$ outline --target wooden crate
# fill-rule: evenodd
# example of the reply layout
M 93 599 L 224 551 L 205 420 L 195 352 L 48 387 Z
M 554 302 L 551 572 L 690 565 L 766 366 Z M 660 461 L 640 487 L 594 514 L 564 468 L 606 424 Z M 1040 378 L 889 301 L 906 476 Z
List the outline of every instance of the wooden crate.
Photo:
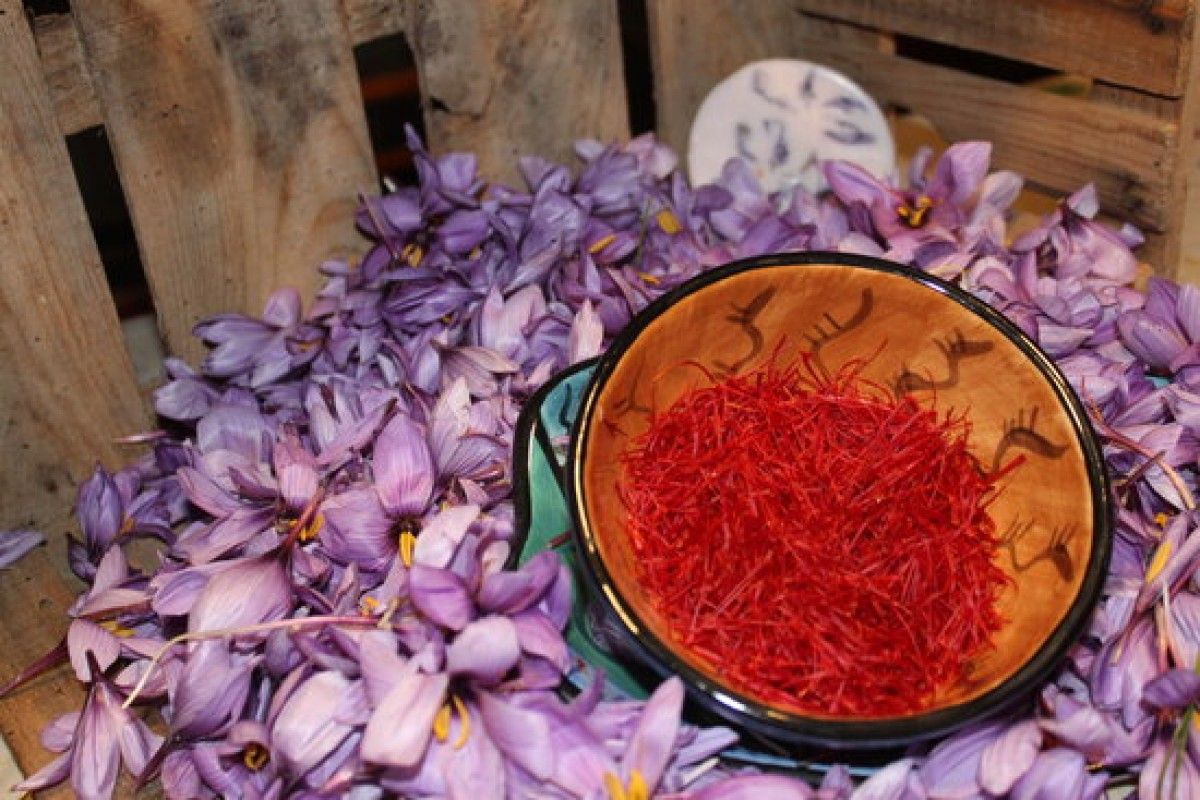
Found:
M 406 0 L 80 0 L 71 13 L 28 18 L 19 0 L 0 0 L 0 355 L 0 528 L 33 525 L 47 532 L 51 543 L 0 576 L 0 680 L 56 644 L 77 585 L 65 567 L 64 546 L 75 485 L 98 459 L 112 468 L 136 454 L 114 440 L 152 425 L 150 407 L 138 389 L 63 137 L 103 125 L 110 141 L 166 346 L 173 353 L 195 361 L 201 349 L 188 333 L 196 320 L 227 309 L 257 313 L 271 288 L 289 284 L 313 291 L 318 262 L 364 249 L 350 222 L 358 194 L 378 186 L 352 48 L 402 33 L 416 60 L 428 139 L 434 150 L 472 149 L 492 178 L 513 179 L 516 153 L 535 153 L 568 161 L 575 137 L 625 138 L 629 128 L 617 2 Z M 996 142 L 996 161 L 1060 191 L 1094 180 L 1109 211 L 1130 216 L 1151 231 L 1154 259 L 1166 272 L 1200 277 L 1187 210 L 1193 202 L 1195 107 L 1194 9 L 1182 0 L 976 0 L 647 1 L 651 47 L 653 78 L 659 133 L 679 149 L 692 115 L 711 84 L 750 59 L 788 54 L 828 63 L 852 75 L 886 104 L 924 113 L 950 138 L 984 137 Z M 1092 88 L 1088 98 L 1064 97 L 904 55 L 918 37 L 1086 76 Z M 0 702 L 0 730 L 27 771 L 48 759 L 37 740 L 41 723 L 79 704 L 79 688 L 61 671 Z
M 920 113 L 948 139 L 984 138 L 995 143 L 994 164 L 1021 172 L 1045 189 L 1061 193 L 1094 181 L 1106 212 L 1136 222 L 1149 236 L 1143 256 L 1165 274 L 1200 279 L 1200 194 L 1193 185 L 1200 173 L 1196 150 L 1198 85 L 1193 3 L 1188 0 L 772 0 L 766 2 L 650 0 L 650 16 L 659 130 L 675 146 L 685 143 L 689 124 L 708 86 L 750 59 L 783 55 L 823 62 L 851 76 L 887 107 Z M 1023 63 L 1081 77 L 1087 96 L 1062 96 L 1011 81 Z M 942 58 L 929 59 L 925 41 L 939 43 Z M 938 61 L 970 65 L 970 71 Z

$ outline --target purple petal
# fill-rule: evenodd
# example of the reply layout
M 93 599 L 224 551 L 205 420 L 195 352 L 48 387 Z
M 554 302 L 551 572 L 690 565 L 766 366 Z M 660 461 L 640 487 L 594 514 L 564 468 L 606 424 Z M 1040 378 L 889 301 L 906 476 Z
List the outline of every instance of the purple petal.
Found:
M 1166 709 L 1183 709 L 1200 699 L 1200 675 L 1192 669 L 1173 669 L 1168 671 L 1146 684 L 1142 696 L 1143 700 L 1153 706 Z
M 174 734 L 191 738 L 207 736 L 227 728 L 240 716 L 250 689 L 250 681 L 253 665 L 247 657 L 231 653 L 228 646 L 220 640 L 209 640 L 193 644 L 176 683 L 172 704 L 171 727 Z
M 913 758 L 904 758 L 891 763 L 877 772 L 857 788 L 851 796 L 852 800 L 924 800 L 925 795 L 913 770 Z
M 879 203 L 887 203 L 891 196 L 891 190 L 871 174 L 858 165 L 845 161 L 832 161 L 821 164 L 827 182 L 831 190 L 844 204 L 860 203 L 869 206 Z
M 12 787 L 12 791 L 22 793 L 39 791 L 63 782 L 71 772 L 73 756 L 71 751 L 57 756 L 32 775 Z
M 75 619 L 70 624 L 66 638 L 69 658 L 78 680 L 85 683 L 91 682 L 97 676 L 93 676 L 88 661 L 88 653 L 93 656 L 98 667 L 103 672 L 114 663 L 120 654 L 121 648 L 117 638 L 111 633 L 92 621 L 84 619 Z
M 1031 768 L 1014 786 L 1010 796 L 1015 800 L 1076 800 L 1082 795 L 1086 782 L 1086 763 L 1083 755 L 1075 751 L 1063 748 L 1056 748 L 1040 753 Z
M 126 722 L 128 713 L 120 708 L 120 702 L 104 683 L 96 683 L 82 712 L 76 734 L 76 743 L 70 752 L 70 766 L 71 783 L 77 795 L 87 798 L 106 798 L 112 795 L 120 769 L 119 726 Z
M 486 685 L 495 684 L 516 665 L 521 652 L 516 625 L 509 619 L 501 616 L 489 616 L 468 623 L 448 646 L 446 652 L 446 671 L 452 675 L 467 675 Z
M 437 569 L 414 563 L 409 575 L 411 599 L 414 607 L 434 623 L 453 630 L 462 630 L 474 616 L 474 604 L 466 587 L 458 576 L 447 570 Z
M 478 601 L 481 608 L 499 613 L 512 614 L 533 606 L 545 593 L 558 574 L 559 562 L 557 555 L 550 551 L 543 551 L 536 555 L 514 572 L 503 571 L 486 576 L 478 596 Z
M 599 317 L 596 313 L 590 301 L 585 300 L 574 318 L 568 338 L 568 362 L 572 364 L 588 359 L 599 354 L 601 350 L 604 332 L 604 327 Z
M 379 572 L 387 569 L 396 551 L 396 541 L 391 533 L 392 521 L 386 514 L 376 491 L 368 487 L 343 492 L 327 499 L 320 508 L 325 523 L 318 537 L 325 552 L 338 563 L 355 564 L 368 572 Z
M 811 800 L 814 796 L 811 787 L 803 781 L 781 775 L 743 775 L 722 780 L 708 785 L 691 795 L 692 800 Z
M 1002 728 L 999 724 L 991 723 L 955 735 L 939 744 L 931 753 L 918 772 L 921 781 L 931 796 L 948 800 L 963 800 L 977 796 L 981 790 L 977 779 L 982 754 L 1000 735 Z
M 412 669 L 398 682 L 379 705 L 367 723 L 361 745 L 361 753 L 364 760 L 384 766 L 406 768 L 417 764 L 425 752 L 431 736 L 434 719 L 443 704 L 448 684 L 448 676 L 444 674 L 428 675 Z
M 314 675 L 297 688 L 281 709 L 272 728 L 272 738 L 275 748 L 294 772 L 301 775 L 311 770 L 337 748 L 352 731 L 353 726 L 339 720 L 337 713 L 352 684 L 338 672 L 324 671 Z
M 116 537 L 122 525 L 124 514 L 123 504 L 115 482 L 110 474 L 101 467 L 97 466 L 91 477 L 81 485 L 77 496 L 76 507 L 79 520 L 89 550 L 96 555 L 104 552 Z
M 486 731 L 502 754 L 541 781 L 547 781 L 555 771 L 555 753 L 546 717 L 535 711 L 524 709 L 500 699 L 485 691 L 479 698 L 480 709 Z
M 55 753 L 65 752 L 73 743 L 80 713 L 79 711 L 71 711 L 58 716 L 41 731 L 40 738 L 43 747 Z
M 301 312 L 302 308 L 300 294 L 294 287 L 284 287 L 272 293 L 266 303 L 262 318 L 264 322 L 279 328 L 289 327 L 298 324 L 301 320 Z
M 547 615 L 539 611 L 531 609 L 517 614 L 512 617 L 522 652 L 545 659 L 556 666 L 560 672 L 566 672 L 570 664 L 570 656 L 560 630 Z
M 970 141 L 957 143 L 949 147 L 938 160 L 934 176 L 926 190 L 931 197 L 945 200 L 956 205 L 961 204 L 973 195 L 987 172 L 992 146 L 990 142 L 978 141 Z
M 684 693 L 683 682 L 676 676 L 662 683 L 646 702 L 636 727 L 631 735 L 622 764 L 622 775 L 627 781 L 634 771 L 639 772 L 651 790 L 658 784 L 671 757 L 674 743 L 679 729 Z
M 274 555 L 231 562 L 229 566 L 212 576 L 198 598 L 189 615 L 188 628 L 191 632 L 239 628 L 285 617 L 292 609 L 293 599 L 291 583 L 278 559 Z
M 480 508 L 476 505 L 451 506 L 434 516 L 421 530 L 414 549 L 413 557 L 414 563 L 437 568 L 445 568 L 450 564 L 467 531 L 480 514 Z
M 0 530 L 0 569 L 12 566 L 35 547 L 45 542 L 45 536 L 38 531 L 31 529 L 15 529 L 11 530 Z
M 1200 595 L 1187 591 L 1181 591 L 1171 601 L 1169 624 L 1166 634 L 1175 663 L 1184 666 L 1195 666 L 1200 658 Z
M 176 476 L 183 491 L 188 500 L 201 509 L 218 518 L 227 516 L 242 509 L 241 503 L 207 475 L 196 469 L 189 467 L 182 467 L 176 472 Z
M 376 487 L 383 506 L 391 516 L 417 516 L 424 512 L 431 499 L 434 477 L 433 463 L 423 429 L 407 415 L 399 413 L 387 424 L 376 440 L 373 463 L 376 477 Z
M 1035 720 L 1026 720 L 1010 727 L 984 749 L 980 759 L 978 773 L 980 787 L 995 796 L 1005 796 L 1015 783 L 1032 765 L 1042 746 L 1042 732 Z

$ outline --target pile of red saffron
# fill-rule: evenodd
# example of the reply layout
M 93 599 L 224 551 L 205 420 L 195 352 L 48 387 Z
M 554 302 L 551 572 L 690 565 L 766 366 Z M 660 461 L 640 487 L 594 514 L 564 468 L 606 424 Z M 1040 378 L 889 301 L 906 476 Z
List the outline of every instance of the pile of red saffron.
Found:
M 826 378 L 805 362 L 785 366 L 771 365 L 686 393 L 667 410 L 658 414 L 624 454 L 619 485 L 644 591 L 666 622 L 675 646 L 705 661 L 727 686 L 775 707 L 824 716 L 893 716 L 927 709 L 937 690 L 963 677 L 968 661 L 985 647 L 1002 622 L 994 603 L 1007 578 L 994 562 L 997 545 L 994 525 L 987 512 L 999 475 L 988 475 L 967 449 L 968 424 L 963 416 L 941 415 L 862 379 L 852 367 Z

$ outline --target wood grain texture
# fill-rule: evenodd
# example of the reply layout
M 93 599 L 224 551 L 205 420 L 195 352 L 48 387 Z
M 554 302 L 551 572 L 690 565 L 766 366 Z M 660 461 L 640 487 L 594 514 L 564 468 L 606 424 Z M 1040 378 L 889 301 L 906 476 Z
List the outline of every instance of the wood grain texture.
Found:
M 417 62 L 429 144 L 435 151 L 468 150 L 478 154 L 482 171 L 492 179 L 517 180 L 517 156 L 531 154 L 571 163 L 573 141 L 584 136 L 606 141 L 628 138 L 629 128 L 616 0 L 582 3 L 547 0 L 500 0 L 483 4 L 469 0 L 410 2 L 406 30 Z
M 196 321 L 225 310 L 259 314 L 269 292 L 287 284 L 310 294 L 318 282 L 317 264 L 326 259 L 359 253 L 363 242 L 348 222 L 359 192 L 375 188 L 374 166 L 346 23 L 338 0 L 207 0 L 184 4 L 167 0 L 91 0 L 76 5 L 74 13 L 99 96 L 165 340 L 172 352 L 196 359 L 203 349 L 189 334 Z
M 687 0 L 648 0 L 647 7 L 651 54 L 654 79 L 658 136 L 682 155 L 686 153 L 690 126 L 702 101 L 713 86 L 749 61 L 773 57 L 801 57 L 798 44 L 799 18 L 786 0 L 767 0 L 751 3 L 728 0 L 694 3 Z
M 75 133 L 90 127 L 102 124 L 103 118 L 96 91 L 71 14 L 48 14 L 33 18 L 33 31 L 48 86 L 48 90 L 60 130 L 67 134 Z
M 404 0 L 342 0 L 347 22 L 347 27 L 352 43 L 358 45 L 402 32 L 404 21 Z
M 927 116 L 947 140 L 984 139 L 994 142 L 994 166 L 1017 170 L 1045 188 L 1066 193 L 1094 181 L 1105 209 L 1157 231 L 1170 230 L 1175 172 L 1188 166 L 1180 161 L 1181 145 L 1178 124 L 1137 110 L 1055 95 L 881 53 L 873 47 L 872 34 L 850 26 L 804 17 L 797 33 L 796 44 L 805 57 L 827 64 L 848 74 L 884 105 L 903 107 Z
M 1168 16 L 1156 16 L 1145 11 L 1146 4 L 1127 2 L 1085 2 L 1078 0 L 821 0 L 794 0 L 794 6 L 799 10 L 973 50 L 987 52 L 1067 72 L 1073 72 L 1165 95 L 1178 96 L 1183 94 L 1193 32 L 1194 6 L 1172 7 Z
M 0 0 L 0 155 L 0 250 L 4 259 L 0 274 L 0 525 L 0 529 L 32 525 L 44 531 L 50 541 L 0 576 L 0 682 L 54 645 L 65 631 L 65 612 L 77 587 L 66 578 L 63 534 L 74 527 L 69 517 L 76 481 L 84 477 L 98 458 L 113 466 L 125 459 L 112 442 L 113 437 L 144 429 L 148 423 L 67 154 L 28 23 L 19 0 Z M 0 702 L 0 730 L 26 773 L 50 759 L 37 740 L 40 727 L 59 713 L 78 707 L 80 693 L 73 679 L 60 671 Z

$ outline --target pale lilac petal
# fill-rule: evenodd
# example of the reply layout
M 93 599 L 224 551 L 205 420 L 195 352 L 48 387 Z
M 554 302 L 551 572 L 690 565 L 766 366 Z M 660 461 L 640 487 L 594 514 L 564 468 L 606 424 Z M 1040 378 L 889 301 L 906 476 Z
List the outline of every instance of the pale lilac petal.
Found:
M 1010 796 L 1013 800 L 1076 800 L 1081 796 L 1086 783 L 1086 762 L 1083 755 L 1073 750 L 1062 748 L 1056 748 L 1040 753 L 1033 765 L 1013 787 Z
M 478 518 L 480 511 L 479 505 L 452 506 L 436 514 L 421 530 L 414 548 L 413 559 L 415 563 L 437 568 L 448 567 L 471 524 Z
M 521 651 L 516 627 L 510 619 L 500 616 L 489 616 L 474 621 L 466 625 L 448 646 L 446 652 L 446 671 L 452 675 L 466 675 L 487 685 L 496 683 L 517 664 Z
M 434 718 L 444 702 L 449 678 L 444 674 L 429 675 L 413 670 L 397 683 L 378 706 L 366 726 L 361 744 L 361 755 L 364 760 L 384 766 L 407 768 L 417 764 L 425 752 L 431 737 Z
M 1200 596 L 1191 591 L 1179 592 L 1171 601 L 1169 624 L 1166 635 L 1175 663 L 1179 665 L 1196 665 L 1200 656 Z
M 531 609 L 517 614 L 512 617 L 522 652 L 545 659 L 556 666 L 560 672 L 566 672 L 570 664 L 570 655 L 560 630 L 547 615 L 539 611 Z
M 651 789 L 657 786 L 670 759 L 678 730 L 684 697 L 683 682 L 676 676 L 662 683 L 646 702 L 636 727 L 630 737 L 626 752 L 622 762 L 622 775 L 627 781 L 634 771 L 638 771 Z
M 860 166 L 846 161 L 830 161 L 822 164 L 822 169 L 829 187 L 842 202 L 847 204 L 860 203 L 869 206 L 879 202 L 887 202 L 891 194 L 890 190 L 876 178 Z
M 176 472 L 176 476 L 183 491 L 188 500 L 201 509 L 216 517 L 224 517 L 242 509 L 242 504 L 207 475 L 199 470 L 189 467 L 182 467 Z
M 166 756 L 160 775 L 163 788 L 168 798 L 183 800 L 191 800 L 201 796 L 201 778 L 189 752 L 185 750 L 176 750 Z
M 36 792 L 54 786 L 63 782 L 71 772 L 73 753 L 67 752 L 59 755 L 54 758 L 32 775 L 13 786 L 12 790 L 19 793 Z
M 382 430 L 375 443 L 373 463 L 376 477 L 376 487 L 383 506 L 392 517 L 422 514 L 430 501 L 433 489 L 434 469 L 424 430 L 410 417 L 400 412 Z
M 501 752 L 540 781 L 547 781 L 555 771 L 555 753 L 548 721 L 542 714 L 513 705 L 485 692 L 479 697 L 479 704 L 486 731 Z
M 40 734 L 40 740 L 44 748 L 56 753 L 65 752 L 72 744 L 80 715 L 80 711 L 71 711 L 60 715 L 44 727 Z
M 718 781 L 708 785 L 689 796 L 694 800 L 810 800 L 815 796 L 810 786 L 801 780 L 781 775 L 743 775 Z
M 854 783 L 846 766 L 839 764 L 833 766 L 826 772 L 816 793 L 815 800 L 848 800 L 854 788 Z
M 585 300 L 574 318 L 568 338 L 568 363 L 573 364 L 594 357 L 600 353 L 604 334 L 604 327 L 599 317 L 596 313 L 590 301 Z
M 334 561 L 344 564 L 356 564 L 365 571 L 380 572 L 387 569 L 396 552 L 396 538 L 391 531 L 393 522 L 387 515 L 375 490 L 368 488 L 357 488 L 327 498 L 320 508 L 325 523 L 318 537 L 323 549 Z
M 112 796 L 120 768 L 120 755 L 117 726 L 124 723 L 127 713 L 120 709 L 120 702 L 103 683 L 96 683 L 82 712 L 76 734 L 76 742 L 70 752 L 70 773 L 72 786 L 78 796 L 84 798 L 108 798 Z
M 878 771 L 858 787 L 851 796 L 851 800 L 924 800 L 925 796 L 913 770 L 913 759 L 905 758 L 893 762 Z
M 236 720 L 242 711 L 250 688 L 250 680 L 253 664 L 249 658 L 230 652 L 228 645 L 221 640 L 206 640 L 192 645 L 177 681 L 172 703 L 171 726 L 173 733 L 190 738 L 197 738 L 213 734 L 226 728 Z
M 487 610 L 508 614 L 516 613 L 532 606 L 542 597 L 558 575 L 559 565 L 557 554 L 551 551 L 543 551 L 534 556 L 516 571 L 502 571 L 486 577 L 478 595 L 479 606 Z
M 312 769 L 332 752 L 351 733 L 353 726 L 338 720 L 337 713 L 345 694 L 350 690 L 350 682 L 338 672 L 324 671 L 314 675 L 297 688 L 282 707 L 272 726 L 272 739 L 275 749 L 296 774 L 302 775 Z
M 1009 792 L 1014 784 L 1032 765 L 1042 747 L 1042 732 L 1035 720 L 1026 720 L 1010 727 L 984 749 L 980 759 L 978 772 L 979 784 L 985 791 L 997 796 L 1002 796 Z
M 957 205 L 962 204 L 976 191 L 987 172 L 992 146 L 990 142 L 978 141 L 959 142 L 949 147 L 938 160 L 934 176 L 926 190 L 931 197 L 943 198 L 950 203 Z
M 97 624 L 87 619 L 75 619 L 69 625 L 66 639 L 69 658 L 78 680 L 87 683 L 98 677 L 93 675 L 88 662 L 88 653 L 92 655 L 101 672 L 106 670 L 117 660 L 121 650 L 120 644 L 114 635 Z
M 293 598 L 291 583 L 276 556 L 241 559 L 213 575 L 206 584 L 189 615 L 188 630 L 193 632 L 243 627 L 282 618 L 292 610 Z
M 957 733 L 937 746 L 932 752 L 918 771 L 921 782 L 931 796 L 945 800 L 964 800 L 978 796 L 980 789 L 977 777 L 980 767 L 981 757 L 985 749 L 994 742 L 1003 730 L 1001 724 L 991 723 L 969 730 Z
M 10 530 L 0 530 L 0 569 L 12 566 L 35 547 L 45 543 L 45 536 L 38 531 L 31 529 L 12 529 Z
M 437 569 L 414 563 L 409 575 L 411 600 L 414 606 L 430 620 L 441 626 L 454 630 L 462 630 L 474 616 L 474 604 L 466 587 L 458 576 L 447 570 Z

